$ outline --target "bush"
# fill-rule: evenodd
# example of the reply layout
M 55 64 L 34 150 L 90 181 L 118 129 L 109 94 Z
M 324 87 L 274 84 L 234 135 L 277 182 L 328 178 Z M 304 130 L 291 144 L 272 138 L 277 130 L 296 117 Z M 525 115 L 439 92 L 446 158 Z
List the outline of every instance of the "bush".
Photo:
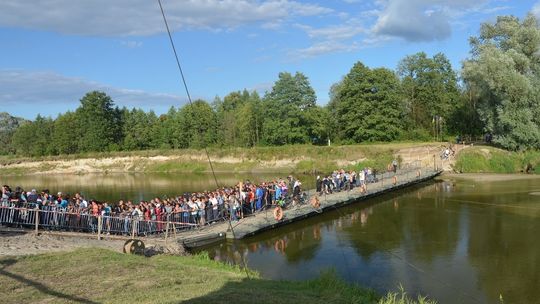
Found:
M 416 129 L 402 132 L 399 138 L 399 140 L 404 140 L 423 141 L 429 141 L 433 140 L 433 137 L 431 133 L 427 130 L 420 128 Z

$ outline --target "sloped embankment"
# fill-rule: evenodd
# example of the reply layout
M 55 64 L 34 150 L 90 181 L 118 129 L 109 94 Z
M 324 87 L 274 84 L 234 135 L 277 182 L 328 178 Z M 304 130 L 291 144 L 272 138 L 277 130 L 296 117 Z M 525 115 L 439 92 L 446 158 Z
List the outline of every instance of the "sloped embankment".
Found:
M 428 165 L 434 154 L 439 154 L 441 144 L 437 143 L 392 143 L 388 144 L 375 144 L 326 147 L 306 145 L 296 146 L 241 148 L 218 149 L 218 148 L 209 149 L 210 154 L 215 170 L 219 172 L 231 172 L 235 173 L 248 172 L 272 172 L 295 173 L 327 172 L 337 168 L 357 168 L 367 166 L 382 169 L 396 157 L 401 155 L 402 164 L 420 160 L 423 165 Z M 162 172 L 195 173 L 209 172 L 210 168 L 204 151 L 198 150 L 168 150 L 160 151 L 122 152 L 85 155 L 56 156 L 39 159 L 18 159 L 8 158 L 0 159 L 1 170 L 4 175 L 47 174 L 119 173 L 140 172 Z

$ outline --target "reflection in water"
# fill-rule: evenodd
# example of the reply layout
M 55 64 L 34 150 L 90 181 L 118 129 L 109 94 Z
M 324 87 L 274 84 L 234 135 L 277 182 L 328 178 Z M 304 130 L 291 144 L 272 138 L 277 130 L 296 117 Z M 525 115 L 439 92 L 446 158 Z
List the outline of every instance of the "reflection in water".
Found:
M 322 269 L 335 268 L 344 278 L 372 287 L 379 291 L 394 289 L 401 283 L 409 293 L 420 293 L 435 298 L 441 303 L 497 303 L 501 294 L 507 303 L 535 303 L 540 296 L 540 244 L 537 240 L 540 233 L 540 197 L 528 194 L 538 188 L 534 180 L 491 182 L 472 182 L 459 179 L 432 183 L 391 194 L 332 212 L 253 237 L 244 241 L 223 243 L 206 249 L 216 259 L 235 264 L 245 258 L 249 266 L 259 271 L 265 277 L 279 279 L 304 279 L 316 277 Z

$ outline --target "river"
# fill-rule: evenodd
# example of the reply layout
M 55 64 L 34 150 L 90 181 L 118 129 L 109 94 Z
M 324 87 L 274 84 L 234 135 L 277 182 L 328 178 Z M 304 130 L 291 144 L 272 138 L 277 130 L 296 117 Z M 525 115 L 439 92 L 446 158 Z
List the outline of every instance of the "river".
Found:
M 397 290 L 400 284 L 410 294 L 422 294 L 435 299 L 440 303 L 500 303 L 500 295 L 506 303 L 539 303 L 540 294 L 540 179 L 484 181 L 447 177 L 438 180 L 384 195 L 240 241 L 226 242 L 205 248 L 213 259 L 241 265 L 243 260 L 265 278 L 299 280 L 314 278 L 322 271 L 332 269 L 345 280 L 358 283 L 384 293 L 389 290 Z M 2 177 L 2 183 L 14 187 L 19 185 L 28 190 L 32 188 L 69 192 L 82 191 L 86 196 L 104 200 L 132 199 L 136 200 L 175 195 L 190 191 L 216 188 L 212 175 L 130 174 L 110 175 L 69 175 Z M 255 181 L 272 179 L 280 176 L 269 175 L 217 175 L 219 185 L 232 185 L 240 179 L 249 179 Z M 313 179 L 303 175 L 304 185 L 313 186 Z

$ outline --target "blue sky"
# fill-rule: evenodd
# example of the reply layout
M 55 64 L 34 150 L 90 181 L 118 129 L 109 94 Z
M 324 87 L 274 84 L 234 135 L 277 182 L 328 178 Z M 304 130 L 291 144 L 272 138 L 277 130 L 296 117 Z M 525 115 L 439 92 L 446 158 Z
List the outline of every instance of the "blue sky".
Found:
M 530 11 L 540 16 L 540 1 L 480 0 L 338 0 L 316 1 L 268 0 L 162 0 L 169 21 L 192 96 L 210 101 L 236 90 L 257 90 L 262 95 L 271 88 L 280 71 L 302 72 L 309 78 L 321 105 L 327 104 L 329 88 L 343 77 L 358 60 L 371 67 L 387 67 L 393 69 L 404 56 L 424 51 L 430 55 L 444 52 L 458 71 L 469 51 L 468 37 L 477 35 L 481 22 L 493 22 L 497 15 L 512 15 L 523 17 Z M 165 30 L 157 0 L 36 0 L 32 1 L 2 0 L 0 4 L 0 110 L 32 120 L 38 114 L 55 117 L 59 113 L 77 108 L 80 98 L 88 91 L 101 90 L 111 95 L 117 105 L 152 109 L 159 114 L 171 107 L 184 105 L 186 99 Z

